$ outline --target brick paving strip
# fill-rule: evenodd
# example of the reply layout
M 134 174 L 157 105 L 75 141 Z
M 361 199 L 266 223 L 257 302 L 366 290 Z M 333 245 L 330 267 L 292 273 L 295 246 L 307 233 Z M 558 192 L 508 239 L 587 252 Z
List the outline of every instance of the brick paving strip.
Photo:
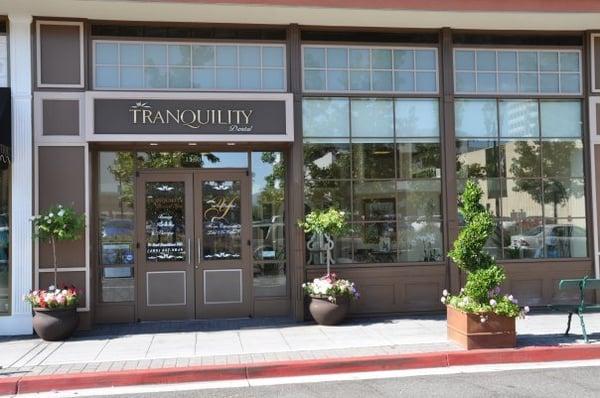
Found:
M 285 377 L 345 373 L 461 366 L 467 365 L 600 359 L 600 345 L 569 345 L 567 346 L 532 346 L 513 349 L 479 350 L 468 351 L 458 350 L 426 352 L 416 352 L 399 354 L 389 347 L 371 347 L 382 348 L 384 352 L 378 355 L 274 361 L 260 359 L 243 363 L 229 364 L 221 360 L 222 365 L 192 365 L 177 367 L 177 359 L 164 359 L 161 364 L 167 367 L 141 369 L 134 367 L 140 361 L 120 361 L 110 363 L 106 366 L 98 367 L 96 371 L 86 371 L 82 364 L 47 366 L 37 375 L 21 375 L 8 369 L 3 369 L 4 377 L 0 378 L 0 394 L 13 394 L 93 388 L 154 384 L 256 379 L 261 378 Z

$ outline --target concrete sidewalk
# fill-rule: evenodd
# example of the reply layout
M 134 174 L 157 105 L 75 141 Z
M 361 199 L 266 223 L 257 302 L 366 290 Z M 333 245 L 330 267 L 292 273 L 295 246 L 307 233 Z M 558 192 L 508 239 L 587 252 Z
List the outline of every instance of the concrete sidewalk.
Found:
M 321 326 L 310 323 L 297 324 L 285 319 L 258 319 L 143 323 L 139 324 L 102 326 L 90 332 L 83 332 L 64 342 L 46 342 L 32 337 L 0 339 L 0 377 L 69 374 L 77 373 L 222 365 L 256 364 L 278 361 L 290 361 L 396 355 L 403 354 L 462 351 L 459 347 L 447 341 L 445 316 L 416 316 L 383 318 L 355 319 L 334 327 Z M 517 320 L 518 346 L 551 346 L 568 345 L 582 342 L 580 326 L 576 317 L 573 321 L 570 338 L 562 336 L 566 323 L 566 314 L 533 314 L 522 320 Z M 588 314 L 586 318 L 586 325 L 593 342 L 600 337 L 600 314 Z

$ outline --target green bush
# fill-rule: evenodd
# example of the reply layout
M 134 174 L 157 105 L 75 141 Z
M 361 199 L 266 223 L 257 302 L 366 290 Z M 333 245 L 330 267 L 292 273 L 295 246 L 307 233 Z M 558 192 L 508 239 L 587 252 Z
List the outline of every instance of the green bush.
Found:
M 494 231 L 495 223 L 492 214 L 481 204 L 482 190 L 476 182 L 468 180 L 459 202 L 459 211 L 463 217 L 466 225 L 460 232 L 448 254 L 458 268 L 467 273 L 467 281 L 465 286 L 458 295 L 451 295 L 444 289 L 442 300 L 443 303 L 468 313 L 474 313 L 482 315 L 482 323 L 486 319 L 484 314 L 491 312 L 510 317 L 522 316 L 529 311 L 528 307 L 521 309 L 518 305 L 518 301 L 511 295 L 501 295 L 500 286 L 506 278 L 504 269 L 496 263 L 495 259 L 484 250 L 485 243 Z

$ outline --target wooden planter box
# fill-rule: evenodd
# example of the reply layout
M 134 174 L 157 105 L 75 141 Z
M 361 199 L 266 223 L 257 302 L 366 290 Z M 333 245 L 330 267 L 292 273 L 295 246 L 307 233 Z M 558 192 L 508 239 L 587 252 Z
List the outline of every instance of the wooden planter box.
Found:
M 490 313 L 486 314 L 487 318 L 486 322 L 481 323 L 481 316 L 477 314 L 469 314 L 456 309 L 447 305 L 447 327 L 448 339 L 454 341 L 468 350 L 475 349 L 498 348 L 512 348 L 516 347 L 515 318 L 511 318 Z

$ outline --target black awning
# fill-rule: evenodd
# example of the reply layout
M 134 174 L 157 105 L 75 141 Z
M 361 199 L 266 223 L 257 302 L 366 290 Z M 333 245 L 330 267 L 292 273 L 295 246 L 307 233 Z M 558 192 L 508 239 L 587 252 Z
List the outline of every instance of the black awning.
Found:
M 0 87 L 0 166 L 5 166 L 10 163 L 11 155 L 11 95 L 10 88 Z

